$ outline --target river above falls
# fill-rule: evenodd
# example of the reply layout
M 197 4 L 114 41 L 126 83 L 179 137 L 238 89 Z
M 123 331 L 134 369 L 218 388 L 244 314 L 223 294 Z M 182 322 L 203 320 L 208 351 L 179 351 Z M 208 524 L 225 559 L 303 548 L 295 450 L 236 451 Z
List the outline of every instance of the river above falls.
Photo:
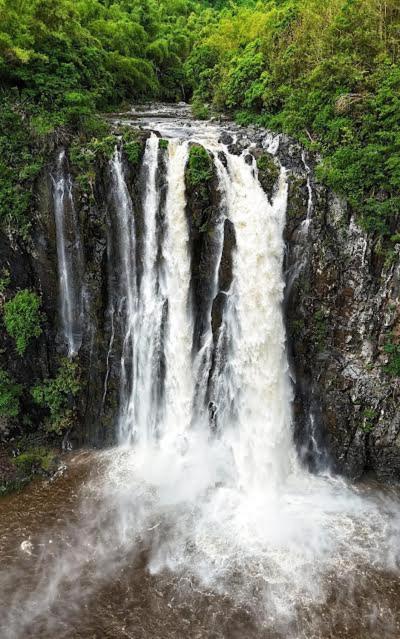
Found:
M 52 482 L 39 481 L 0 501 L 0 611 L 3 639 L 183 638 L 244 639 L 395 639 L 400 635 L 399 582 L 399 503 L 397 493 L 371 484 L 352 486 L 327 471 L 312 476 L 300 463 L 293 440 L 292 394 L 282 307 L 284 287 L 282 268 L 285 247 L 283 239 L 289 183 L 287 169 L 277 162 L 275 187 L 269 197 L 260 186 L 255 159 L 246 138 L 236 147 L 235 130 L 228 139 L 219 124 L 192 122 L 183 106 L 181 116 L 164 109 L 118 116 L 115 121 L 157 131 L 147 139 L 141 170 L 140 208 L 131 193 L 122 143 L 118 143 L 107 167 L 109 190 L 107 197 L 110 250 L 114 254 L 109 313 L 120 332 L 120 405 L 115 416 L 120 445 L 104 452 L 79 452 L 68 457 L 66 472 Z M 196 205 L 198 192 L 190 199 L 186 169 L 191 158 L 189 141 L 204 146 L 199 154 L 215 184 L 205 220 Z M 276 150 L 276 138 L 265 135 L 265 149 Z M 113 329 L 108 351 L 111 360 L 116 338 Z M 139 208 L 144 218 L 140 227 L 134 222 Z M 63 261 L 78 259 L 65 251 Z M 168 139 L 168 145 L 160 145 L 160 136 Z M 65 335 L 76 334 L 64 325 Z M 103 388 L 106 394 L 109 367 Z

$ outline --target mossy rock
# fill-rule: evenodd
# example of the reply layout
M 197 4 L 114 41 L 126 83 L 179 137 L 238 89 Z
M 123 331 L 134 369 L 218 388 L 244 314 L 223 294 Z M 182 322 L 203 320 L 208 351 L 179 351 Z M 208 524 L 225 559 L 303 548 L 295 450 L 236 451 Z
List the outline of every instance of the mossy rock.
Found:
M 185 175 L 186 183 L 189 188 L 194 189 L 208 185 L 211 181 L 214 174 L 212 158 L 205 148 L 197 144 L 191 146 Z
M 308 202 L 307 180 L 301 177 L 297 178 L 290 176 L 289 185 L 287 215 L 289 219 L 295 220 L 305 218 L 307 214 Z
M 280 168 L 272 157 L 268 154 L 264 153 L 257 159 L 258 177 L 260 183 L 263 189 L 268 196 L 270 200 L 272 200 L 280 174 Z
M 14 458 L 13 462 L 19 472 L 25 476 L 32 476 L 33 474 L 40 473 L 49 474 L 56 470 L 56 456 L 52 450 L 45 447 L 34 447 L 26 450 L 16 457 Z

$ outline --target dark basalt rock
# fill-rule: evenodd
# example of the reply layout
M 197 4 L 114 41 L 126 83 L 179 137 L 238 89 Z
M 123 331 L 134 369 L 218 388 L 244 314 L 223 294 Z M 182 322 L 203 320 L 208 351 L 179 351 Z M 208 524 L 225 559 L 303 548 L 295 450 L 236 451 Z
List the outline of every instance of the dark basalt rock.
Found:
M 384 371 L 387 358 L 384 347 L 389 334 L 400 330 L 399 303 L 400 254 L 391 265 L 375 259 L 374 242 L 358 225 L 348 206 L 327 189 L 316 182 L 313 173 L 308 175 L 301 148 L 285 139 L 277 154 L 282 164 L 288 168 L 289 190 L 285 238 L 287 246 L 285 262 L 286 280 L 285 308 L 291 368 L 295 379 L 294 390 L 295 436 L 301 456 L 310 468 L 318 468 L 328 462 L 332 470 L 354 479 L 372 471 L 382 481 L 400 480 L 400 422 L 398 408 L 400 397 L 400 381 Z M 309 225 L 305 222 L 309 205 L 308 176 L 312 189 L 312 210 Z M 313 166 L 312 158 L 307 157 L 307 166 Z
M 241 154 L 243 149 L 237 144 L 230 144 L 228 148 L 228 150 L 230 154 L 240 156 Z
M 229 219 L 225 219 L 223 233 L 223 247 L 219 269 L 219 290 L 225 292 L 229 291 L 233 280 L 233 253 L 236 246 L 236 237 L 234 225 Z
M 204 180 L 193 185 L 186 174 L 186 195 L 187 199 L 186 214 L 188 222 L 191 260 L 191 283 L 190 287 L 191 301 L 194 323 L 193 352 L 198 352 L 208 331 L 210 315 L 214 292 L 214 275 L 217 268 L 221 250 L 221 199 L 215 167 L 212 162 L 212 174 Z
M 211 320 L 212 332 L 214 337 L 214 341 L 216 344 L 217 336 L 218 332 L 222 324 L 224 312 L 226 308 L 227 298 L 226 292 L 221 290 L 213 300 L 211 316 Z
M 227 167 L 227 159 L 225 153 L 224 153 L 221 151 L 218 152 L 218 157 L 221 162 L 226 169 Z
M 220 143 L 227 146 L 231 145 L 233 142 L 233 138 L 230 134 L 225 131 L 223 131 L 219 139 L 219 143 Z

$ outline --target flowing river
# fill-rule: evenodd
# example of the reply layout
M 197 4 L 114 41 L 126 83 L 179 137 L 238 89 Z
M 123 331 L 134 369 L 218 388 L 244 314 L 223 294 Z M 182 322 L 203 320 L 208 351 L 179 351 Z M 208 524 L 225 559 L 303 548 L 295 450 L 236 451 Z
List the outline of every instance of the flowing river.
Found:
M 0 500 L 0 632 L 3 639 L 98 638 L 331 639 L 400 637 L 399 575 L 400 531 L 399 501 L 396 492 L 365 483 L 355 487 L 328 472 L 312 475 L 298 461 L 292 433 L 291 392 L 282 309 L 284 279 L 282 270 L 288 181 L 285 166 L 281 167 L 277 188 L 271 202 L 258 183 L 256 164 L 247 153 L 233 154 L 220 140 L 218 127 L 210 124 L 185 124 L 156 114 L 140 121 L 153 131 L 147 142 L 142 168 L 144 228 L 140 248 L 135 234 L 134 205 L 127 187 L 120 147 L 109 162 L 110 183 L 109 204 L 114 216 L 112 243 L 119 266 L 109 312 L 123 328 L 118 426 L 119 446 L 103 452 L 77 452 L 67 456 L 67 471 L 52 482 L 35 481 L 22 492 Z M 193 311 L 189 230 L 186 217 L 185 170 L 192 141 L 202 145 L 214 160 L 220 203 L 211 238 L 214 258 L 211 280 L 199 316 Z M 229 286 L 222 285 L 220 272 L 227 223 L 234 229 L 233 278 Z M 77 323 L 69 305 L 61 303 L 64 330 L 73 352 L 78 346 L 76 327 L 68 326 L 68 318 Z M 164 153 L 166 192 L 162 198 L 158 180 L 162 156 L 158 134 L 170 142 Z M 62 292 L 68 294 L 71 251 L 62 250 Z M 217 298 L 221 299 L 222 317 L 217 333 L 212 328 L 212 310 Z M 62 202 L 68 200 L 59 186 L 58 216 L 62 220 Z

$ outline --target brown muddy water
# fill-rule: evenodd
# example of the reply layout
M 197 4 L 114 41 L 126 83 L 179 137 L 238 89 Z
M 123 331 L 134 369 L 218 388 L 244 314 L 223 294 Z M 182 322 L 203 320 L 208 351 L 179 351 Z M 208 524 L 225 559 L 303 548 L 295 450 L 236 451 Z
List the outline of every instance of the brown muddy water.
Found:
M 124 523 L 113 508 L 113 498 L 104 510 L 103 494 L 92 491 L 106 477 L 110 454 L 82 452 L 68 456 L 65 473 L 53 481 L 36 481 L 17 494 L 0 499 L 0 536 L 1 638 L 51 639 L 55 637 L 73 639 L 129 638 L 140 639 L 172 638 L 275 639 L 286 637 L 329 639 L 400 638 L 400 583 L 397 573 L 375 569 L 369 565 L 353 566 L 350 572 L 340 565 L 342 559 L 337 556 L 337 567 L 324 577 L 325 596 L 322 603 L 309 596 L 292 602 L 294 613 L 287 619 L 276 610 L 269 615 L 268 599 L 260 597 L 259 575 L 251 574 L 245 579 L 254 581 L 241 602 L 236 588 L 218 588 L 215 583 L 207 587 L 207 578 L 201 580 L 180 566 L 164 567 L 157 572 L 149 568 L 151 555 L 164 534 L 168 538 L 168 521 L 162 534 L 159 525 L 148 526 L 149 535 L 125 542 L 121 527 Z M 229 576 L 233 586 L 243 578 L 243 574 Z M 367 493 L 378 489 L 366 486 Z

